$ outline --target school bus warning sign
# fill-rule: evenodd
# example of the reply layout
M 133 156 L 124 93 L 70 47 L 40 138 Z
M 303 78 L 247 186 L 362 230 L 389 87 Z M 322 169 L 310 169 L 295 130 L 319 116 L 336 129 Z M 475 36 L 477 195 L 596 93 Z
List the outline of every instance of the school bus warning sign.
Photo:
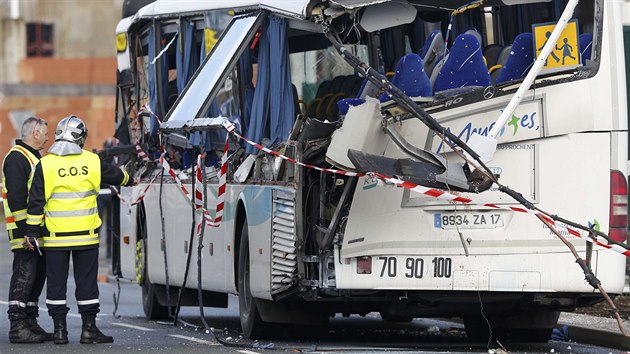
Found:
M 578 31 L 577 20 L 571 20 L 563 31 L 549 55 L 543 68 L 546 72 L 552 71 L 565 70 L 579 66 L 581 62 L 580 57 L 580 53 L 578 41 Z M 534 49 L 537 59 L 540 54 L 544 46 L 555 27 L 555 23 L 547 23 L 543 24 L 533 24 Z

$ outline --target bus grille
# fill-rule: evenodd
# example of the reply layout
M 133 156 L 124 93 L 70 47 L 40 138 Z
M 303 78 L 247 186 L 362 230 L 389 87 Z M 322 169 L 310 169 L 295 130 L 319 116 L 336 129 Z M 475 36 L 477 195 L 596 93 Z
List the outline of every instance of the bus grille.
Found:
M 297 274 L 295 223 L 295 206 L 293 194 L 291 194 L 275 191 L 273 199 L 272 241 L 272 294 L 276 294 L 288 289 L 296 282 Z

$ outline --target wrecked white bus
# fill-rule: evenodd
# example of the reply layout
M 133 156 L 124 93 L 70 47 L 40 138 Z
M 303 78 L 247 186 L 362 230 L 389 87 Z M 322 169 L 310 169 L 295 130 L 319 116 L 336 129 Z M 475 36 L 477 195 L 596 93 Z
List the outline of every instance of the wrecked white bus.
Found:
M 523 340 L 547 340 L 560 312 L 602 301 L 575 262 L 576 258 L 558 237 L 564 237 L 611 295 L 623 292 L 626 256 L 584 241 L 591 235 L 625 250 L 627 226 L 627 117 L 621 25 L 618 13 L 619 1 L 582 0 L 572 12 L 564 30 L 555 34 L 554 27 L 568 4 L 564 1 L 450 1 L 447 5 L 431 0 L 385 1 L 177 1 L 157 0 L 122 20 L 117 29 L 118 57 L 117 137 L 124 143 L 142 145 L 148 158 L 133 157 L 125 164 L 142 178 L 138 186 L 123 188 L 119 230 L 118 275 L 137 280 L 142 289 L 145 314 L 152 319 L 167 317 L 177 305 L 227 306 L 227 294 L 238 294 L 241 323 L 245 337 L 265 337 L 278 324 L 323 325 L 334 315 L 379 312 L 385 321 L 408 321 L 417 317 L 462 317 L 469 338 L 486 340 L 490 336 Z M 475 135 L 495 137 L 498 145 L 492 159 L 472 164 L 463 160 L 478 154 L 461 147 Z M 494 124 L 529 75 L 540 52 L 549 53 L 503 126 Z M 197 169 L 202 176 L 197 200 L 204 200 L 207 223 L 199 224 L 204 215 L 181 190 L 194 194 Z M 544 49 L 548 38 L 558 39 Z M 549 217 L 535 217 L 543 209 Z

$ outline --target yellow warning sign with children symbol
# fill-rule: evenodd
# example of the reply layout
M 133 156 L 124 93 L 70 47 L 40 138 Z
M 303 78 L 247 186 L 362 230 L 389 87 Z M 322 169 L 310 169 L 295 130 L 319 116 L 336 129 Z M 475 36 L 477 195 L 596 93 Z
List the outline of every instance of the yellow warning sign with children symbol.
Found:
M 577 20 L 570 20 L 567 25 L 559 37 L 555 45 L 549 55 L 543 69 L 552 69 L 544 71 L 553 71 L 564 70 L 576 67 L 580 65 L 580 53 L 578 41 L 578 27 Z M 555 23 L 546 23 L 544 24 L 533 24 L 533 29 L 534 47 L 537 59 L 543 48 L 555 27 Z

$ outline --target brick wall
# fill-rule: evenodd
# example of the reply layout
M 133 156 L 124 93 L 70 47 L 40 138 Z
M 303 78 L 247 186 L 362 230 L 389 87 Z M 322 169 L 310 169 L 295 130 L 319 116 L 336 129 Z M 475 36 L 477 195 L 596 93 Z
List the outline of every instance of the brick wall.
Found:
M 52 58 L 33 58 L 21 60 L 18 68 L 22 83 L 10 90 L 0 87 L 0 91 L 4 91 L 4 96 L 0 95 L 0 159 L 4 157 L 13 144 L 14 140 L 20 136 L 19 127 L 14 127 L 9 118 L 9 112 L 24 110 L 33 112 L 38 116 L 47 120 L 49 124 L 49 142 L 44 151 L 54 142 L 54 127 L 64 117 L 73 114 L 84 120 L 88 127 L 89 133 L 85 149 L 101 148 L 106 138 L 114 135 L 115 100 L 115 84 L 116 62 L 113 58 L 92 58 L 74 59 Z
M 20 61 L 18 69 L 21 83 L 28 84 L 34 83 L 41 84 L 115 84 L 116 76 L 116 60 L 113 54 L 112 57 L 70 58 L 26 58 Z

